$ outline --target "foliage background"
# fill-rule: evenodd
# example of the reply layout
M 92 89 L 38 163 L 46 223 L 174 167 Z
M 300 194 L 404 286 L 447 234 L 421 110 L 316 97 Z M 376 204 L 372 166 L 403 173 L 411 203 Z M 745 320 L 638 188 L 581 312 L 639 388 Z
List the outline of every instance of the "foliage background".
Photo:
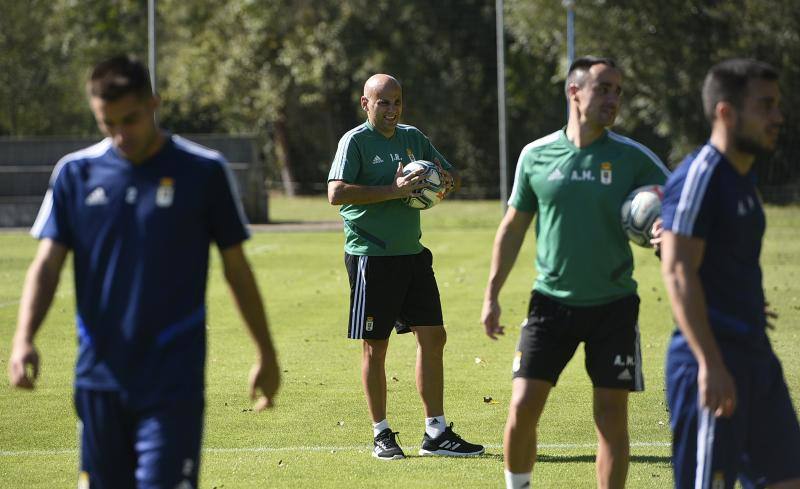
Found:
M 321 191 L 339 136 L 363 120 L 357 101 L 365 79 L 374 72 L 391 72 L 404 83 L 405 121 L 420 127 L 463 172 L 468 196 L 496 197 L 498 169 L 495 4 L 494 0 L 226 0 L 162 0 L 158 2 L 158 89 L 164 98 L 163 125 L 177 132 L 255 133 L 260 136 L 272 178 L 304 193 Z M 576 4 L 576 53 L 615 56 L 625 71 L 625 101 L 617 129 L 645 143 L 671 165 L 708 136 L 700 105 L 699 88 L 709 65 L 731 56 L 753 56 L 781 68 L 785 108 L 798 106 L 800 74 L 800 11 L 793 0 L 664 0 L 657 2 L 626 0 L 578 0 Z M 128 51 L 147 58 L 146 2 L 138 0 L 0 0 L 0 135 L 84 135 L 97 133 L 81 92 L 87 67 L 110 54 Z M 562 87 L 566 65 L 565 12 L 559 0 L 506 0 L 505 5 L 510 167 L 524 144 L 561 127 L 566 121 Z M 762 187 L 799 183 L 800 115 L 787 109 L 784 135 L 772 164 L 759 166 Z

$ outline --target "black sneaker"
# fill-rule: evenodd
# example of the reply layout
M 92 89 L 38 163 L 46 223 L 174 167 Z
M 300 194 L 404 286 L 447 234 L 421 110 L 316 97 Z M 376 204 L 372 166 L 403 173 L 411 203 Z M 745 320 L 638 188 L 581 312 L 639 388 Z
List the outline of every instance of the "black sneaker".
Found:
M 484 446 L 478 445 L 467 442 L 452 430 L 453 423 L 450 424 L 443 433 L 436 438 L 432 438 L 425 432 L 421 448 L 418 455 L 425 456 L 437 455 L 442 456 L 472 456 L 479 455 L 484 453 Z
M 405 458 L 404 452 L 398 444 L 396 440 L 396 436 L 399 432 L 393 432 L 388 427 L 379 433 L 374 439 L 374 448 L 372 454 L 372 456 L 380 460 L 395 460 Z

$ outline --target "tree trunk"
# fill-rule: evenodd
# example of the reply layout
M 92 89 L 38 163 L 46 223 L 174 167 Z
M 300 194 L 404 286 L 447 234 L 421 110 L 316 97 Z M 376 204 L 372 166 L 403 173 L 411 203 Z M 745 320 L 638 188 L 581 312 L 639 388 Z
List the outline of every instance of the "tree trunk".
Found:
M 288 136 L 285 117 L 285 113 L 281 111 L 280 115 L 274 122 L 273 126 L 276 158 L 280 168 L 282 184 L 284 189 L 285 195 L 289 197 L 294 197 L 296 193 L 294 173 L 290 156 Z

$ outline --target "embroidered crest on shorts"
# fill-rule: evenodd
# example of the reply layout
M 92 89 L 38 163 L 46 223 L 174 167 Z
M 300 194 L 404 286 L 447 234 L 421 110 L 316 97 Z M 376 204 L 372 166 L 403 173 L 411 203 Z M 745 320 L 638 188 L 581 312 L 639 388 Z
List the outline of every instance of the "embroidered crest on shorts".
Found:
M 711 487 L 713 489 L 724 489 L 726 485 L 725 480 L 724 471 L 716 471 L 713 476 L 713 479 Z
M 374 320 L 372 316 L 368 316 L 366 320 L 365 329 L 367 331 L 372 331 L 373 329 L 373 322 Z
M 520 369 L 521 365 L 522 352 L 520 351 L 516 351 L 512 365 L 512 372 L 516 372 Z
M 90 487 L 90 478 L 88 472 L 84 471 L 79 472 L 78 483 L 78 489 L 89 489 Z

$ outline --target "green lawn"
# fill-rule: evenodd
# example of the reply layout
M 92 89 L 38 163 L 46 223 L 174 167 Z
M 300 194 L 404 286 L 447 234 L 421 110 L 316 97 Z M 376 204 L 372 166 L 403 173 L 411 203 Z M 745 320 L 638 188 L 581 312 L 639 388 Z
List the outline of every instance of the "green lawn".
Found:
M 265 297 L 285 376 L 275 410 L 254 414 L 246 394 L 246 375 L 254 353 L 222 280 L 216 255 L 209 281 L 209 340 L 207 410 L 201 486 L 206 488 L 385 487 L 389 480 L 394 487 L 500 487 L 502 483 L 502 433 L 510 392 L 510 370 L 512 355 L 533 278 L 532 234 L 501 296 L 508 335 L 496 343 L 484 337 L 479 317 L 493 237 L 502 212 L 498 202 L 450 201 L 424 213 L 423 242 L 433 250 L 448 332 L 446 352 L 446 415 L 465 438 L 488 445 L 487 456 L 464 460 L 418 458 L 389 463 L 371 458 L 371 431 L 359 377 L 360 344 L 346 339 L 348 288 L 342 257 L 342 232 L 256 233 L 246 247 Z M 0 488 L 46 488 L 75 486 L 77 460 L 75 418 L 70 399 L 75 349 L 73 275 L 68 268 L 63 275 L 57 297 L 38 339 L 43 367 L 38 389 L 31 393 L 0 389 Z M 627 486 L 634 488 L 671 487 L 668 416 L 664 406 L 663 359 L 672 324 L 656 261 L 649 250 L 635 249 L 642 307 L 640 319 L 647 391 L 631 397 L 632 462 Z M 591 391 L 580 351 L 565 371 L 546 408 L 540 427 L 540 459 L 533 478 L 535 487 L 594 488 L 594 431 L 591 415 Z M 794 354 L 800 330 L 800 211 L 793 207 L 768 209 L 769 229 L 763 257 L 766 290 L 773 305 L 781 315 L 772 338 L 784 367 L 796 405 L 800 400 L 800 356 Z M 387 366 L 389 381 L 389 418 L 407 453 L 416 453 L 423 431 L 421 406 L 413 383 L 414 345 L 411 336 L 393 338 Z M 36 246 L 33 240 L 22 233 L 0 233 L 0 364 L 5 371 L 24 272 Z M 335 209 L 319 198 L 273 198 L 270 202 L 271 217 L 277 221 L 322 221 L 339 219 Z M 497 403 L 484 403 L 484 396 L 491 396 Z

